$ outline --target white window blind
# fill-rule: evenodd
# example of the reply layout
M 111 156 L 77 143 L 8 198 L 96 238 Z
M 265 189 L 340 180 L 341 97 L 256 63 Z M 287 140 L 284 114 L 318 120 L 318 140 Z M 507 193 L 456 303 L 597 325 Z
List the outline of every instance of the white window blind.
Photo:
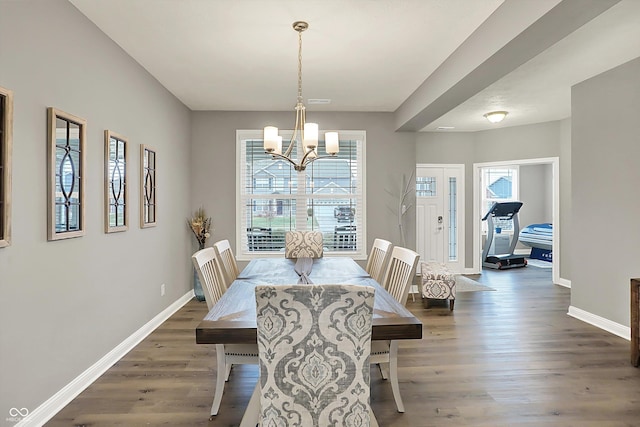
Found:
M 324 251 L 336 255 L 347 255 L 357 258 L 366 258 L 365 225 L 365 167 L 364 163 L 365 131 L 339 131 L 340 141 L 340 152 L 334 158 L 320 159 L 308 165 L 304 172 L 296 172 L 290 164 L 283 160 L 274 160 L 263 151 L 262 130 L 238 130 L 237 135 L 238 168 L 237 187 L 237 257 L 241 259 L 274 255 L 281 256 L 284 251 L 284 233 L 290 230 L 322 230 L 324 241 Z M 318 141 L 318 152 L 321 157 L 325 152 L 324 141 Z M 295 159 L 301 148 L 296 146 L 291 157 Z M 280 132 L 285 142 L 290 138 L 290 133 Z M 288 143 L 283 142 L 283 151 Z

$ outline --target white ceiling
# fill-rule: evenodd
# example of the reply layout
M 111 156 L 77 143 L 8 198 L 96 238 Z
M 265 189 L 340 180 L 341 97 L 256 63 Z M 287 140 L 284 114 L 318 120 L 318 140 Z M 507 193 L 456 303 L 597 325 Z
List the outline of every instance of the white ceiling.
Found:
M 570 4 L 573 0 L 520 0 L 108 0 L 69 0 L 74 5 L 191 110 L 276 111 L 293 110 L 297 94 L 297 33 L 290 27 L 295 20 L 309 21 L 309 29 L 303 33 L 303 95 L 305 100 L 313 98 L 332 99 L 329 105 L 306 105 L 310 117 L 314 111 L 383 111 L 417 117 L 419 111 L 429 110 L 425 117 L 414 121 L 415 130 L 436 130 L 438 126 L 454 126 L 458 132 L 493 128 L 481 115 L 490 110 L 507 110 L 511 113 L 499 126 L 509 126 L 561 119 L 570 116 L 570 86 L 640 56 L 640 0 L 623 0 L 539 54 L 535 55 L 503 77 L 489 81 L 478 79 L 466 89 L 463 100 L 458 90 L 455 105 L 445 102 L 436 103 L 420 92 L 437 90 L 441 102 L 455 82 L 444 84 L 437 74 L 460 75 L 460 81 L 485 60 L 479 57 L 475 66 L 455 58 L 467 51 L 472 58 L 486 38 L 488 45 L 498 43 L 493 53 L 523 31 L 543 13 L 562 3 Z M 531 19 L 497 19 L 509 7 L 517 14 L 531 14 Z M 614 3 L 618 0 L 579 0 L 588 3 Z M 507 39 L 496 41 L 495 34 L 505 34 Z M 504 28 L 495 28 L 497 22 L 503 23 Z

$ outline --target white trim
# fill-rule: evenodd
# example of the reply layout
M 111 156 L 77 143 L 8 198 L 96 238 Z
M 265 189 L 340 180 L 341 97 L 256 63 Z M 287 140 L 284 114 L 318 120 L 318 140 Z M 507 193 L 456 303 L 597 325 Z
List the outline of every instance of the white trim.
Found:
M 366 184 L 367 180 L 366 169 L 366 130 L 338 130 L 341 141 L 348 140 L 357 141 L 358 171 L 358 182 L 359 188 L 356 194 L 349 193 L 333 194 L 304 194 L 282 195 L 283 198 L 299 201 L 303 199 L 313 198 L 318 200 L 327 199 L 341 199 L 345 200 L 352 199 L 356 201 L 356 226 L 357 250 L 341 252 L 337 251 L 325 252 L 325 256 L 349 256 L 357 260 L 367 260 L 367 217 L 366 212 L 367 208 L 366 197 L 367 191 Z M 235 228 L 236 240 L 235 257 L 240 261 L 249 261 L 255 258 L 270 257 L 282 257 L 282 252 L 275 251 L 267 252 L 250 252 L 244 248 L 247 240 L 246 229 L 243 223 L 243 219 L 247 214 L 243 209 L 245 205 L 245 198 L 263 199 L 268 200 L 273 198 L 273 194 L 243 195 L 242 181 L 246 176 L 246 165 L 244 160 L 245 140 L 258 140 L 263 138 L 262 130 L 237 129 L 236 134 L 236 161 L 238 166 L 236 170 L 236 224 Z M 306 209 L 298 209 L 296 219 L 298 224 L 306 224 Z M 296 174 L 298 181 L 298 188 L 305 188 L 305 173 Z M 285 141 L 291 137 L 293 130 L 279 130 Z M 318 132 L 324 133 L 325 129 Z
M 571 282 L 569 279 L 559 278 L 556 284 L 567 288 L 571 288 Z
M 597 327 L 620 337 L 630 341 L 631 335 L 630 327 L 628 327 L 599 316 L 570 305 L 567 315 Z
M 561 230 L 559 206 L 560 206 L 560 186 L 559 163 L 559 157 L 549 157 L 545 158 L 525 159 L 505 161 L 481 163 L 473 163 L 473 265 L 472 269 L 477 272 L 481 272 L 481 255 L 482 251 L 480 234 L 482 225 L 480 207 L 480 186 L 479 177 L 480 169 L 484 167 L 490 167 L 510 165 L 516 165 L 520 166 L 525 165 L 552 164 L 553 191 L 552 198 L 552 220 L 554 232 L 552 244 L 553 259 L 552 266 L 552 279 L 554 283 L 560 283 L 560 242 Z
M 83 391 L 158 327 L 194 297 L 194 293 L 192 289 L 177 300 L 126 339 L 64 387 L 15 425 L 16 427 L 41 426 L 53 417 Z

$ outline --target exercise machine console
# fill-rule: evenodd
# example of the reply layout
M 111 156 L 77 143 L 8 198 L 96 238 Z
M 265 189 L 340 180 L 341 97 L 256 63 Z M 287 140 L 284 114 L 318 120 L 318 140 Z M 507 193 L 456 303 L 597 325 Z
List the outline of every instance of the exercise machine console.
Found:
M 483 263 L 483 267 L 498 269 L 505 269 L 523 267 L 527 266 L 527 261 L 524 256 L 514 255 L 515 248 L 518 241 L 519 230 L 518 212 L 524 203 L 516 201 L 512 202 L 494 203 L 482 220 L 488 222 L 488 232 L 482 256 Z M 490 255 L 489 251 L 491 247 L 495 236 L 496 228 L 495 220 L 511 220 L 513 223 L 513 233 L 507 253 Z

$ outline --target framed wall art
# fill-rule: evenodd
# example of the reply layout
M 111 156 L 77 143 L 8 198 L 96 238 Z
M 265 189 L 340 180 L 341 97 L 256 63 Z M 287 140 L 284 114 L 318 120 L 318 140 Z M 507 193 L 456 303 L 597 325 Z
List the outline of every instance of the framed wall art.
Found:
M 48 175 L 48 240 L 51 241 L 79 237 L 85 235 L 85 156 L 86 120 L 49 106 L 48 111 L 47 171 Z
M 11 168 L 13 119 L 13 92 L 0 86 L 0 248 L 9 246 L 11 242 Z
M 157 161 L 156 150 L 148 145 L 141 145 L 141 163 L 140 167 L 141 173 L 141 177 L 140 212 L 140 224 L 141 228 L 146 228 L 156 226 L 157 222 L 157 198 L 156 193 Z
M 128 179 L 127 168 L 128 170 L 128 141 L 126 137 L 106 129 L 104 132 L 104 149 L 105 163 L 104 167 L 105 225 L 105 233 L 109 233 L 127 231 L 129 224 L 128 209 L 128 198 L 129 192 L 127 183 Z

